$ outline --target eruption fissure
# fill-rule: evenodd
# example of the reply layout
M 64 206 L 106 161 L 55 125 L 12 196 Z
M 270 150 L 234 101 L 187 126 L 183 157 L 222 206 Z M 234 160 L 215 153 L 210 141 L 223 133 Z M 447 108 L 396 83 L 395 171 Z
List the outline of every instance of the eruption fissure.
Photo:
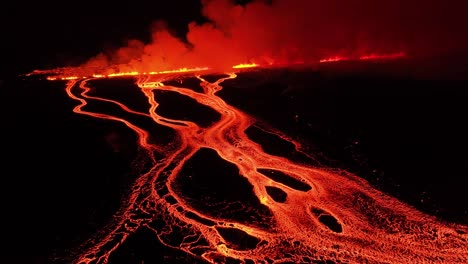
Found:
M 38 70 L 26 75 L 48 75 L 47 80 L 72 80 L 92 78 L 106 78 L 123 77 L 136 76 L 136 77 L 160 75 L 173 76 L 170 74 L 193 73 L 200 74 L 204 72 L 212 72 L 217 70 L 217 68 L 203 67 L 195 67 L 193 68 L 183 68 L 174 70 L 152 71 L 148 72 L 136 71 L 120 71 L 112 73 L 97 73 L 90 69 L 85 68 L 81 69 L 71 68 L 56 69 L 50 70 Z M 244 64 L 238 64 L 230 67 L 235 70 L 252 68 L 283 67 L 289 65 L 297 65 L 312 66 L 318 63 L 335 63 L 345 61 L 369 61 L 392 60 L 405 58 L 408 56 L 403 52 L 397 52 L 399 53 L 384 54 L 374 53 L 362 55 L 358 57 L 353 57 L 335 56 L 323 58 L 316 61 L 311 61 L 307 63 L 303 61 L 286 63 L 282 62 L 277 63 L 271 62 L 267 64 L 252 63 Z M 110 67 L 103 67 L 100 71 L 101 72 L 115 71 Z M 150 83 L 143 83 L 142 85 L 151 87 L 158 84 Z M 76 72 L 81 72 L 81 75 L 77 75 Z

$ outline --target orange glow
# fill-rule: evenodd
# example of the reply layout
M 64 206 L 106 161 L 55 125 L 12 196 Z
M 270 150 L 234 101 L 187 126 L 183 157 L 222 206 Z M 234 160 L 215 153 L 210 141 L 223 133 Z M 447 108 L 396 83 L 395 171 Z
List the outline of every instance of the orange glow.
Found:
M 136 72 L 124 72 L 116 73 L 108 74 L 107 77 L 111 77 L 126 76 L 135 76 L 140 74 L 141 73 L 134 71 Z
M 111 255 L 123 245 L 127 238 L 141 228 L 146 228 L 165 245 L 202 258 L 210 263 L 220 263 L 220 258 L 227 257 L 242 260 L 250 259 L 257 263 L 263 263 L 269 258 L 282 262 L 298 263 L 328 260 L 338 263 L 438 263 L 440 259 L 447 263 L 468 263 L 468 226 L 442 223 L 375 189 L 364 180 L 345 171 L 331 170 L 293 162 L 285 158 L 265 153 L 260 145 L 250 140 L 244 131 L 256 122 L 255 118 L 229 105 L 216 95 L 223 83 L 238 76 L 234 73 L 228 73 L 227 77 L 211 82 L 196 74 L 203 92 L 166 84 L 167 77 L 160 75 L 140 75 L 136 77 L 135 94 L 145 95 L 149 106 L 146 112 L 137 112 L 117 100 L 91 95 L 93 78 L 68 81 L 65 90 L 68 96 L 77 102 L 72 112 L 96 118 L 123 123 L 138 136 L 138 144 L 149 161 L 151 168 L 136 178 L 130 192 L 110 228 L 104 230 L 91 240 L 91 247 L 84 247 L 77 258 L 75 264 L 107 263 Z M 259 219 L 266 227 L 260 227 L 254 223 L 231 220 L 194 208 L 190 202 L 190 194 L 183 193 L 174 185 L 183 167 L 202 148 L 214 150 L 221 159 L 234 165 L 239 170 L 239 174 L 252 185 L 252 191 L 258 202 L 272 213 L 272 217 Z M 219 120 L 208 127 L 201 127 L 192 121 L 172 119 L 159 114 L 157 110 L 160 103 L 155 95 L 156 90 L 171 92 L 194 99 L 196 103 L 212 109 L 220 115 Z M 173 130 L 177 135 L 171 144 L 158 144 L 151 142 L 150 137 L 160 136 L 152 131 L 138 125 L 141 118 Z M 219 232 L 218 228 L 234 230 L 261 242 L 255 244 L 248 250 L 240 250 Z M 86 111 L 86 106 L 89 102 L 115 105 L 127 113 L 125 119 L 117 114 Z M 285 173 L 299 185 L 287 184 L 276 174 L 269 175 L 268 171 Z M 286 196 L 284 203 L 277 201 L 267 192 L 273 188 Z M 299 153 L 302 145 L 274 130 L 265 130 L 293 143 Z M 153 227 L 153 220 L 162 223 L 162 229 Z M 255 210 L 240 203 L 241 211 Z M 183 240 L 172 240 L 175 231 Z M 196 215 L 204 221 L 186 215 Z M 312 158 L 313 153 L 303 153 Z M 182 73 L 170 77 L 178 78 Z M 197 241 L 204 241 L 200 247 Z
M 319 60 L 320 63 L 335 62 L 347 60 L 349 60 L 349 58 L 338 56 L 333 56 L 335 57 L 330 57 Z
M 251 64 L 239 64 L 232 67 L 234 69 L 249 68 L 257 67 L 258 65 L 254 63 L 249 63 Z
M 57 80 L 71 80 L 91 78 L 102 78 L 125 77 L 135 76 L 154 75 L 159 75 L 177 73 L 186 73 L 207 71 L 210 69 L 207 67 L 200 67 L 188 68 L 184 67 L 179 69 L 171 70 L 158 71 L 144 72 L 133 71 L 129 72 L 120 72 L 107 74 L 93 73 L 88 76 L 81 76 L 83 77 L 64 75 L 60 69 L 52 70 L 35 70 L 32 72 L 25 75 L 26 76 L 38 75 L 43 74 L 53 75 L 54 76 L 49 76 L 45 79 L 52 81 Z M 67 69 L 66 72 L 73 72 L 73 69 Z
M 77 76 L 69 76 L 60 78 L 62 80 L 75 80 L 80 78 Z
M 385 54 L 374 53 L 362 55 L 358 57 L 353 57 L 335 56 L 324 58 L 319 60 L 320 63 L 327 63 L 344 61 L 361 60 L 387 60 L 400 59 L 406 57 L 406 53 L 404 52 L 399 52 L 395 53 Z
M 207 67 L 197 67 L 195 68 L 182 68 L 174 70 L 169 70 L 154 72 L 150 72 L 151 75 L 158 74 L 176 73 L 196 72 L 201 71 L 205 71 L 210 69 Z
M 364 55 L 358 58 L 361 60 L 370 60 L 389 59 L 396 59 L 401 58 L 406 56 L 407 55 L 403 52 L 397 52 L 399 53 L 385 54 L 374 54 Z
M 158 82 L 143 82 L 138 85 L 142 88 L 156 88 L 164 85 L 162 84 L 164 83 Z
M 54 75 L 46 78 L 51 81 L 58 80 L 68 80 L 92 78 L 102 78 L 125 77 L 134 76 L 157 75 L 187 73 L 204 72 L 215 71 L 208 67 L 191 67 L 193 68 L 184 67 L 180 69 L 143 72 L 136 71 L 118 72 L 106 74 L 98 73 L 93 73 L 79 77 L 75 75 L 68 75 L 64 73 L 70 73 L 75 74 L 82 70 L 69 68 L 67 69 L 43 70 L 35 70 L 25 76 L 28 76 L 42 74 Z M 330 63 L 343 61 L 362 60 L 383 60 L 398 59 L 406 57 L 405 52 L 397 52 L 399 53 L 381 54 L 374 53 L 357 57 L 334 56 L 321 59 L 317 62 L 322 63 Z M 280 66 L 286 67 L 290 65 L 305 64 L 307 63 L 302 60 L 296 60 L 289 63 L 275 63 L 271 61 L 267 66 L 279 67 Z M 244 63 L 240 64 L 236 64 L 230 68 L 234 69 L 245 69 L 261 67 L 261 64 L 251 63 Z

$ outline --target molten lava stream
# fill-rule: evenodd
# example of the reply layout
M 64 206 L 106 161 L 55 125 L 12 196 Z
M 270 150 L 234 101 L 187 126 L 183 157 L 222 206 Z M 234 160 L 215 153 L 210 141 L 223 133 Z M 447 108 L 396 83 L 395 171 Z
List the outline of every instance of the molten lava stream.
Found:
M 138 86 L 150 105 L 147 114 L 134 111 L 117 101 L 88 95 L 87 80 L 70 80 L 66 88 L 67 94 L 79 103 L 72 111 L 98 118 L 122 122 L 137 134 L 141 148 L 150 156 L 151 168 L 137 178 L 129 196 L 125 199 L 113 223 L 85 245 L 82 252 L 77 258 L 76 263 L 107 263 L 111 255 L 124 243 L 127 238 L 142 228 L 149 230 L 166 246 L 178 249 L 212 263 L 222 263 L 231 258 L 250 263 L 302 263 L 330 261 L 352 263 L 468 263 L 467 227 L 462 225 L 446 224 L 372 188 L 367 182 L 356 176 L 346 172 L 339 173 L 293 162 L 285 158 L 265 153 L 260 145 L 250 140 L 244 131 L 255 122 L 254 118 L 231 106 L 216 95 L 224 81 L 235 78 L 237 74 L 232 73 L 211 83 L 198 75 L 203 94 L 187 88 L 167 85 L 157 76 L 146 76 L 137 80 Z M 181 188 L 176 187 L 177 178 L 202 150 L 213 150 L 218 156 L 234 166 L 251 186 L 258 208 L 242 207 L 246 213 L 262 208 L 269 212 L 260 217 L 261 221 L 252 222 L 223 217 L 219 213 L 200 209 Z M 170 119 L 157 113 L 159 103 L 154 91 L 169 91 L 195 100 L 198 104 L 211 108 L 220 114 L 220 118 L 212 126 L 202 127 L 193 121 Z M 176 144 L 170 147 L 157 145 L 149 142 L 149 132 L 120 117 L 83 110 L 89 100 L 105 103 L 113 103 L 129 113 L 146 117 L 156 123 L 170 128 L 177 133 Z M 158 159 L 151 155 L 156 152 L 165 158 Z M 290 142 L 299 147 L 299 142 Z

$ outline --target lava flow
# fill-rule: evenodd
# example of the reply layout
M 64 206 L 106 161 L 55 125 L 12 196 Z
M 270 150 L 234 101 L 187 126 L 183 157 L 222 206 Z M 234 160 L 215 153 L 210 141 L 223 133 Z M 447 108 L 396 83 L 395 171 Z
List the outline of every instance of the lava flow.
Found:
M 151 234 L 167 247 L 182 251 L 195 258 L 211 263 L 224 263 L 234 259 L 243 263 L 468 263 L 468 230 L 467 226 L 443 223 L 371 187 L 365 180 L 344 171 L 338 172 L 292 161 L 286 158 L 267 154 L 260 145 L 250 140 L 245 131 L 255 123 L 255 118 L 229 105 L 216 94 L 222 88 L 222 84 L 236 78 L 236 73 L 230 73 L 213 81 L 205 75 L 194 73 L 199 85 L 193 89 L 171 81 L 183 75 L 143 75 L 136 77 L 134 93 L 144 97 L 149 108 L 144 112 L 133 110 L 121 101 L 97 96 L 98 92 L 91 93 L 97 84 L 95 78 L 68 81 L 65 92 L 79 104 L 72 110 L 76 113 L 123 123 L 136 133 L 144 158 L 137 164 L 149 164 L 135 181 L 128 196 L 123 201 L 122 206 L 110 225 L 85 244 L 74 263 L 107 263 L 132 235 L 143 230 Z M 183 98 L 211 113 L 209 120 L 191 120 L 184 115 L 180 117 L 166 114 L 162 109 L 165 96 Z M 113 111 L 94 112 L 90 104 L 113 106 Z M 162 139 L 168 130 L 171 135 L 168 139 Z M 292 142 L 300 152 L 300 143 Z M 220 161 L 225 165 L 214 165 Z M 268 132 L 280 135 L 278 131 Z

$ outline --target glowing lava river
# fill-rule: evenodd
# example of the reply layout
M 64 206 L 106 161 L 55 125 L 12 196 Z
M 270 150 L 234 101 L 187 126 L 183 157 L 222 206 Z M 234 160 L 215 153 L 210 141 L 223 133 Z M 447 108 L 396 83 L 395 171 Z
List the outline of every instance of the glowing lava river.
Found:
M 141 174 L 136 178 L 121 206 L 109 225 L 84 244 L 74 263 L 108 263 L 113 254 L 134 234 L 143 230 L 168 247 L 192 256 L 200 262 L 217 263 L 468 263 L 468 228 L 463 225 L 443 223 L 373 188 L 368 182 L 348 172 L 313 166 L 313 162 L 296 162 L 284 157 L 269 154 L 247 136 L 245 131 L 257 122 L 255 118 L 228 104 L 217 95 L 224 83 L 237 78 L 235 73 L 209 76 L 193 74 L 199 82 L 193 87 L 186 87 L 174 80 L 185 76 L 181 74 L 135 76 L 134 96 L 144 97 L 148 107 L 143 112 L 141 107 L 136 108 L 119 99 L 100 94 L 99 83 L 107 80 L 95 78 L 68 80 L 65 93 L 77 103 L 73 110 L 76 114 L 123 123 L 137 135 L 140 150 L 139 161 Z M 205 118 L 192 118 L 192 110 L 176 115 L 164 112 L 164 99 L 180 99 L 203 111 Z M 276 131 L 266 131 L 279 136 L 295 145 L 297 152 L 302 152 L 300 143 L 286 138 Z M 312 161 L 311 153 L 301 153 Z

